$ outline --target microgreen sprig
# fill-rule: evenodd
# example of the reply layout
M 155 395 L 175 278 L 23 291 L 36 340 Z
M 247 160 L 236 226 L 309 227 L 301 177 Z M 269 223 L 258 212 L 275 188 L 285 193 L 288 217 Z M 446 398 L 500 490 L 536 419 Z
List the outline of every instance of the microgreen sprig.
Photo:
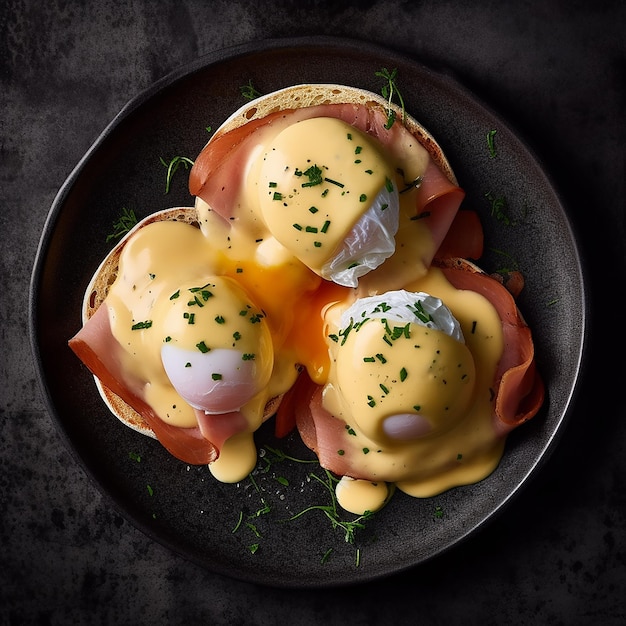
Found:
M 491 216 L 501 222 L 506 226 L 515 225 L 515 221 L 509 216 L 509 209 L 507 200 L 504 195 L 496 196 L 491 192 L 486 192 L 485 197 L 491 205 Z
M 137 218 L 133 210 L 123 207 L 121 216 L 113 223 L 114 232 L 107 236 L 106 241 L 107 242 L 121 237 L 130 231 L 138 222 Z
M 251 101 L 263 95 L 253 86 L 251 78 L 247 84 L 240 87 L 240 91 L 243 98 L 250 101 Z
M 496 272 L 500 274 L 508 274 L 515 271 L 519 271 L 519 265 L 517 261 L 513 256 L 506 252 L 495 248 L 489 248 L 492 252 L 508 260 L 508 265 L 504 265 L 498 268 Z
M 172 177 L 182 164 L 186 170 L 190 168 L 189 167 L 194 165 L 194 161 L 188 157 L 180 156 L 175 156 L 168 162 L 161 157 L 160 156 L 160 161 L 163 166 L 167 168 L 165 194 L 169 193 Z
M 497 155 L 495 144 L 495 137 L 497 130 L 493 129 L 488 131 L 486 136 L 488 149 L 490 158 L 495 158 Z
M 405 123 L 406 117 L 406 112 L 404 100 L 397 86 L 396 79 L 398 70 L 395 68 L 391 71 L 386 68 L 380 68 L 382 69 L 374 73 L 376 76 L 382 78 L 387 81 L 381 89 L 381 94 L 388 102 L 386 130 L 387 129 L 391 128 L 396 118 L 396 113 L 392 106 L 392 102 L 395 94 L 397 96 L 402 112 L 402 122 Z
M 331 505 L 313 505 L 304 509 L 285 521 L 291 521 L 295 520 L 309 512 L 316 510 L 322 511 L 330 521 L 333 529 L 341 529 L 344 533 L 344 538 L 347 543 L 354 544 L 356 531 L 365 528 L 365 521 L 373 516 L 373 512 L 367 511 L 353 520 L 342 520 L 338 511 L 338 504 L 335 492 L 335 485 L 340 481 L 328 470 L 324 468 L 324 476 L 321 477 L 314 473 L 310 473 L 310 478 L 317 481 L 324 486 L 330 495 Z
M 271 512 L 270 502 L 263 496 L 265 490 L 254 476 L 266 475 L 275 469 L 276 465 L 286 461 L 298 463 L 313 464 L 320 468 L 318 459 L 302 459 L 291 456 L 278 449 L 264 444 L 259 453 L 260 464 L 248 477 L 260 500 L 260 507 L 254 512 L 247 514 L 241 511 L 231 532 L 235 533 L 244 528 L 252 532 L 257 539 L 262 539 L 262 534 L 256 522 L 260 517 Z M 310 480 L 317 481 L 327 490 L 330 497 L 330 504 L 321 504 L 308 507 L 288 518 L 279 521 L 283 523 L 293 521 L 312 511 L 317 510 L 321 511 L 331 523 L 333 529 L 341 529 L 346 542 L 353 545 L 357 531 L 365 528 L 365 522 L 374 514 L 368 511 L 352 520 L 342 519 L 334 488 L 339 481 L 329 470 L 321 468 L 323 472 L 322 477 L 313 471 L 308 475 Z M 360 547 L 355 547 L 355 563 L 359 567 L 361 556 Z M 324 554 L 322 562 L 326 562 L 333 551 L 331 547 Z M 274 477 L 281 484 L 285 484 L 280 475 Z M 260 544 L 254 543 L 255 552 Z

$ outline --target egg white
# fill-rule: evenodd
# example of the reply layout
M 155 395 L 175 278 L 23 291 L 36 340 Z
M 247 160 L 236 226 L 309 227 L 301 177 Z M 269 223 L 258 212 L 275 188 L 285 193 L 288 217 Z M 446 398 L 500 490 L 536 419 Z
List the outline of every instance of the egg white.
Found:
M 245 361 L 241 351 L 228 349 L 214 349 L 205 353 L 195 350 L 190 350 L 167 343 L 161 347 L 161 359 L 168 378 L 181 397 L 194 408 L 202 410 L 210 414 L 220 414 L 236 411 L 253 398 L 258 391 L 255 361 Z
M 399 225 L 399 196 L 395 185 L 392 190 L 383 187 L 369 208 L 359 219 L 347 235 L 338 251 L 322 266 L 321 274 L 324 278 L 346 287 L 357 287 L 359 278 L 379 266 L 395 252 L 395 238 Z

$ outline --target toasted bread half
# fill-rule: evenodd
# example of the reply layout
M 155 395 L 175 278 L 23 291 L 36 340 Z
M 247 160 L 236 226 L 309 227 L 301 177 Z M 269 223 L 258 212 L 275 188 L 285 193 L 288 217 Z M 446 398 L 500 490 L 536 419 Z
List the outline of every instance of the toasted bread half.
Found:
M 396 119 L 402 121 L 406 127 L 429 153 L 431 157 L 452 183 L 458 184 L 453 171 L 441 148 L 434 138 L 415 118 L 395 104 L 391 103 L 380 95 L 361 88 L 334 84 L 302 84 L 284 88 L 259 97 L 241 107 L 225 120 L 212 136 L 211 140 L 218 136 L 254 120 L 258 120 L 278 111 L 327 104 L 358 104 L 381 110 L 387 114 L 391 107 L 395 112 Z
M 153 222 L 166 220 L 181 221 L 191 224 L 197 224 L 195 207 L 178 207 L 164 210 L 150 215 L 138 223 L 113 249 L 102 262 L 94 274 L 86 290 L 83 302 L 82 313 L 83 324 L 87 322 L 106 298 L 110 287 L 117 278 L 121 253 L 129 238 L 139 229 Z M 101 383 L 99 379 L 95 377 L 96 386 L 105 403 L 114 415 L 130 428 L 148 436 L 155 437 L 152 430 L 138 413 L 124 401 Z

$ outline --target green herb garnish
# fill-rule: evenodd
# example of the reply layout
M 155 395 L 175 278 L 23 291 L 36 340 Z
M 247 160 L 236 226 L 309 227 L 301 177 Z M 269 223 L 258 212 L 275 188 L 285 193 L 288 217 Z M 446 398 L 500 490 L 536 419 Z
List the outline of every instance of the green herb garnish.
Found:
M 165 194 L 169 193 L 172 177 L 182 164 L 186 170 L 190 168 L 188 167 L 195 165 L 193 160 L 183 156 L 176 156 L 171 159 L 169 163 L 165 161 L 161 156 L 160 161 L 163 166 L 167 168 L 165 191 Z
M 322 171 L 317 165 L 313 165 L 303 172 L 303 173 L 309 180 L 301 185 L 303 188 L 310 187 L 322 184 L 323 180 Z
M 145 321 L 137 322 L 131 326 L 131 330 L 137 330 L 148 329 L 152 326 L 152 322 L 151 320 L 147 320 Z
M 254 100 L 262 95 L 253 85 L 251 78 L 247 84 L 240 87 L 240 91 L 243 98 L 250 101 Z
M 508 265 L 503 265 L 496 269 L 495 271 L 500 274 L 509 274 L 515 271 L 519 271 L 519 265 L 515 258 L 511 255 L 501 250 L 493 248 L 490 248 L 491 251 L 500 256 L 508 260 Z
M 200 352 L 204 354 L 210 351 L 210 349 L 206 344 L 204 341 L 200 341 L 196 346 Z
M 508 205 L 505 195 L 495 196 L 491 192 L 487 192 L 484 197 L 491 203 L 491 216 L 496 218 L 499 221 L 508 226 L 514 224 L 508 214 Z
M 497 131 L 495 129 L 487 132 L 486 136 L 489 153 L 490 158 L 495 158 L 497 154 L 496 151 L 494 142 Z
M 402 111 L 402 123 L 405 123 L 406 119 L 406 111 L 403 98 L 396 84 L 397 67 L 390 71 L 386 68 L 380 68 L 382 69 L 374 73 L 376 76 L 384 79 L 388 82 L 381 88 L 381 94 L 388 102 L 386 129 L 390 129 L 396 118 L 396 111 L 392 107 L 392 102 L 395 94 L 397 95 Z
M 359 530 L 365 528 L 365 521 L 372 517 L 373 513 L 368 511 L 353 520 L 349 521 L 341 519 L 338 510 L 338 505 L 335 493 L 335 486 L 339 481 L 328 470 L 324 469 L 324 477 L 320 477 L 314 473 L 310 473 L 310 478 L 317 481 L 325 487 L 329 494 L 331 499 L 331 505 L 314 505 L 306 508 L 285 521 L 291 521 L 295 520 L 309 512 L 317 510 L 322 511 L 330 521 L 333 528 L 342 530 L 344 533 L 344 538 L 347 543 L 353 544 L 355 540 L 355 533 Z
M 114 231 L 106 237 L 106 243 L 114 239 L 118 239 L 127 233 L 137 224 L 138 220 L 133 210 L 123 207 L 121 216 L 113 223 Z

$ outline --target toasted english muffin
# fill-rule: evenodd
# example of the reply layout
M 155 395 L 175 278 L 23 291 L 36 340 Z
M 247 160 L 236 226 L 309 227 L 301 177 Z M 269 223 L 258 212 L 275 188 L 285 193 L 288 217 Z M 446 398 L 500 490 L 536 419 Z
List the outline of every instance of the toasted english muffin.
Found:
M 121 253 L 129 238 L 139 229 L 153 222 L 166 220 L 186 222 L 197 226 L 195 207 L 177 207 L 163 210 L 148 216 L 142 220 L 127 233 L 111 251 L 98 267 L 86 289 L 82 309 L 82 319 L 83 325 L 89 320 L 105 299 L 111 286 L 117 277 Z M 152 430 L 140 415 L 118 396 L 102 384 L 98 378 L 94 377 L 99 392 L 107 406 L 118 419 L 131 428 L 145 435 L 156 438 Z
M 381 110 L 386 113 L 391 109 L 395 111 L 396 119 L 403 122 L 405 126 L 428 152 L 433 160 L 453 184 L 458 184 L 452 169 L 440 146 L 431 134 L 412 116 L 394 103 L 390 103 L 379 94 L 360 88 L 335 84 L 302 84 L 284 88 L 259 97 L 241 107 L 225 120 L 215 132 L 211 139 L 252 121 L 261 119 L 272 113 L 283 110 L 302 108 L 325 104 L 355 104 Z

